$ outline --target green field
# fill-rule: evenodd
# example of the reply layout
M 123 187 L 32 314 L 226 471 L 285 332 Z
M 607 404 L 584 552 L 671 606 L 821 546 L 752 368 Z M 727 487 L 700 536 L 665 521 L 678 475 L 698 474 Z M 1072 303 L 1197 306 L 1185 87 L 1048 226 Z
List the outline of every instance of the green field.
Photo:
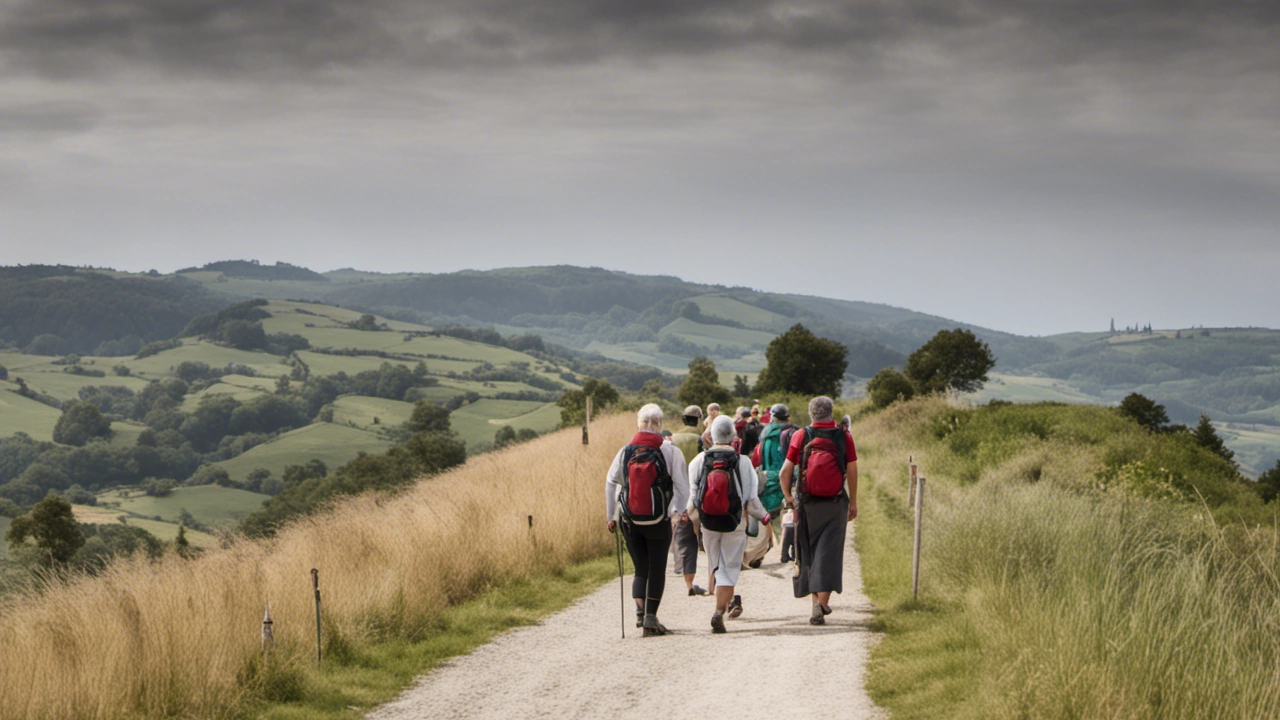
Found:
M 213 485 L 175 488 L 170 495 L 163 497 L 148 496 L 135 488 L 110 490 L 97 495 L 101 504 L 109 503 L 123 511 L 148 518 L 160 517 L 166 521 L 177 523 L 180 513 L 184 509 L 202 523 L 213 526 L 232 526 L 245 516 L 258 509 L 269 496 L 244 490 Z
M 175 367 L 185 361 L 203 362 L 214 368 L 220 368 L 232 364 L 245 365 L 250 367 L 258 374 L 272 377 L 289 373 L 289 368 L 280 357 L 271 355 L 265 352 L 240 350 L 202 341 L 198 342 L 188 341 L 182 346 L 141 359 L 130 359 L 119 363 L 130 367 L 135 373 L 153 377 L 170 375 Z
M 11 436 L 19 432 L 23 432 L 38 440 L 51 440 L 54 428 L 61 415 L 61 411 L 17 394 L 7 389 L 17 387 L 6 383 L 0 383 L 6 390 L 0 390 L 0 438 Z
M 265 393 L 262 389 L 237 385 L 222 382 L 218 382 L 201 391 L 189 394 L 184 398 L 180 409 L 184 412 L 190 413 L 195 411 L 204 398 L 218 395 L 231 397 L 240 402 L 245 402 Z
M 354 425 L 360 429 L 376 431 L 379 429 L 401 424 L 409 419 L 413 411 L 413 404 L 400 401 L 362 396 L 349 395 L 338 398 L 333 404 L 334 412 L 333 423 L 341 425 Z
M 699 306 L 703 315 L 734 321 L 747 327 L 760 328 L 785 329 L 793 320 L 782 315 L 727 297 L 715 295 L 707 295 L 690 299 Z
M 138 437 L 148 428 L 144 425 L 137 423 L 121 421 L 114 421 L 111 426 L 112 434 L 110 441 L 112 445 L 124 447 L 132 446 L 137 444 Z
M 141 528 L 163 541 L 167 542 L 176 539 L 179 529 L 179 524 L 129 516 L 124 512 L 107 508 L 79 505 L 72 505 L 73 511 L 77 521 L 83 524 L 118 524 L 123 516 L 126 524 Z M 198 547 L 211 547 L 217 545 L 217 539 L 212 535 L 187 528 L 186 536 L 191 545 Z
M 775 333 L 726 326 L 699 323 L 682 317 L 671 322 L 661 330 L 659 334 L 673 334 L 700 345 L 711 347 L 722 345 L 746 348 L 756 345 L 767 345 L 775 337 Z
M 39 370 L 31 370 L 18 375 L 11 372 L 11 379 L 16 376 L 22 377 L 29 387 L 39 393 L 46 394 L 63 401 L 79 399 L 80 388 L 92 386 L 114 386 L 125 387 L 135 392 L 146 386 L 147 380 L 134 377 L 120 377 L 111 372 L 110 367 L 100 363 L 94 368 L 108 371 L 106 377 L 95 377 L 66 373 L 61 366 L 53 366 Z
M 319 422 L 284 434 L 272 441 L 258 446 L 235 458 L 217 463 L 227 471 L 232 478 L 238 481 L 245 481 L 252 470 L 262 468 L 269 470 L 277 478 L 281 477 L 285 466 L 304 463 L 312 459 L 322 460 L 331 471 L 354 458 L 361 452 L 376 453 L 385 451 L 391 443 L 376 434 L 338 424 Z
M 991 372 L 989 381 L 981 391 L 967 396 L 972 402 L 982 404 L 994 399 L 1006 400 L 1014 402 L 1033 402 L 1050 401 L 1080 404 L 1093 404 L 1101 402 L 1099 398 L 1090 396 L 1075 388 L 1065 381 L 1051 378 L 1017 376 Z
M 1256 476 L 1275 467 L 1280 458 L 1280 428 L 1263 425 L 1244 425 L 1236 423 L 1215 423 L 1218 432 L 1236 454 L 1236 460 L 1249 475 Z
M 346 327 L 345 323 L 356 322 L 364 313 L 337 307 L 312 303 L 272 300 L 264 309 L 273 316 L 263 321 L 264 329 L 269 333 L 280 333 L 301 334 L 316 342 L 310 334 L 320 329 Z M 392 331 L 411 332 L 426 332 L 432 329 L 422 325 L 392 320 L 375 315 L 379 323 L 387 325 Z
M 560 418 L 558 407 L 554 404 L 520 401 L 484 399 L 453 411 L 450 416 L 451 427 L 466 442 L 468 453 L 473 454 L 490 448 L 497 430 L 504 425 L 510 425 L 514 428 L 528 427 L 542 433 L 553 429 L 558 425 Z

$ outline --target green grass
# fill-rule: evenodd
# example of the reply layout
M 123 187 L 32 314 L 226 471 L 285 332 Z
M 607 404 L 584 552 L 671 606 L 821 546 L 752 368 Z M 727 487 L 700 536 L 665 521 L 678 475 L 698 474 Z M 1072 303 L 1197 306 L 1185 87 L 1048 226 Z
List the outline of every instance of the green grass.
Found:
M 1098 397 L 1089 395 L 1070 385 L 1067 381 L 1051 378 L 1020 376 L 998 373 L 990 373 L 990 380 L 982 390 L 966 397 L 973 402 L 981 404 L 997 399 L 1021 403 L 1048 401 L 1084 404 L 1095 404 L 1101 402 Z
M 73 511 L 77 521 L 84 524 L 118 524 L 123 516 L 125 523 L 145 530 L 164 542 L 173 541 L 179 532 L 179 524 L 130 516 L 122 511 L 99 506 L 73 505 Z M 199 547 L 212 547 L 217 545 L 217 539 L 212 535 L 188 528 L 186 533 L 188 541 L 193 545 Z
M 345 323 L 357 321 L 363 313 L 329 305 L 272 300 L 264 309 L 273 316 L 263 321 L 264 329 L 269 333 L 286 333 L 303 335 L 314 342 L 309 334 L 325 327 L 345 327 Z M 394 331 L 427 331 L 431 329 L 418 324 L 392 320 L 376 315 L 380 324 L 384 323 Z M 305 327 L 309 324 L 316 327 Z
M 424 639 L 415 643 L 399 638 L 384 639 L 340 659 L 326 660 L 320 667 L 298 668 L 297 699 L 253 708 L 251 717 L 267 720 L 342 720 L 359 718 L 371 708 L 394 698 L 418 676 L 451 658 L 466 653 L 510 629 L 538 623 L 541 619 L 564 608 L 617 577 L 617 564 L 612 556 L 577 564 L 558 572 L 508 582 L 472 600 L 447 610 L 434 630 Z
M 148 518 L 161 517 L 164 521 L 177 522 L 180 514 L 184 509 L 201 522 L 209 525 L 224 526 L 233 525 L 246 515 L 258 509 L 269 496 L 244 490 L 213 485 L 176 487 L 167 497 L 155 497 L 147 495 L 135 488 L 114 489 L 98 494 L 99 503 L 117 503 L 120 510 Z
M 451 427 L 465 441 L 469 455 L 484 451 L 491 446 L 497 430 L 504 425 L 510 424 L 514 428 L 529 427 L 540 432 L 552 430 L 558 425 L 560 418 L 558 407 L 552 404 L 521 401 L 483 399 L 453 411 L 450 416 Z M 524 421 L 519 426 L 515 421 Z
M 353 424 L 361 429 L 373 430 L 401 424 L 409 419 L 415 406 L 410 403 L 388 399 L 349 395 L 338 398 L 333 404 L 334 412 L 333 422 L 342 425 Z
M 137 444 L 138 437 L 148 428 L 144 425 L 131 422 L 120 421 L 116 421 L 111 424 L 112 434 L 110 441 L 111 445 L 122 447 L 131 447 Z
M 751 328 L 785 329 L 793 320 L 782 315 L 727 297 L 715 295 L 707 295 L 690 299 L 697 304 L 703 315 L 733 321 Z
M 681 317 L 671 322 L 661 330 L 659 334 L 673 334 L 695 343 L 713 348 L 717 345 L 729 345 L 746 348 L 755 345 L 767 345 L 775 337 L 775 333 L 726 326 L 700 323 Z
M 1231 448 L 1236 454 L 1236 460 L 1253 476 L 1271 470 L 1280 458 L 1280 428 L 1261 425 L 1242 425 L 1227 423 L 1229 424 L 1217 424 L 1217 430 Z
M 53 430 L 62 413 L 58 410 L 10 391 L 0 390 L 0 438 L 8 437 L 22 431 L 35 439 L 48 441 L 52 440 Z M 16 386 L 4 385 L 11 388 Z
M 247 387 L 222 382 L 218 382 L 198 392 L 189 394 L 184 397 L 180 410 L 186 413 L 192 413 L 197 409 L 204 398 L 215 396 L 227 396 L 241 402 L 246 402 L 264 394 L 265 390 L 254 387 Z
M 232 459 L 217 463 L 235 480 L 244 481 L 252 470 L 259 468 L 269 469 L 276 478 L 281 477 L 285 466 L 304 463 L 312 459 L 318 459 L 324 462 L 330 471 L 356 457 L 359 452 L 376 453 L 385 451 L 391 443 L 376 434 L 337 424 L 320 422 L 292 431 Z
M 296 355 L 306 363 L 313 377 L 331 375 L 342 372 L 352 375 L 371 370 L 378 370 L 383 363 L 388 363 L 402 365 L 411 369 L 417 365 L 418 359 L 408 360 L 388 359 L 371 356 L 348 356 L 330 355 L 308 351 L 299 351 Z M 473 367 L 478 363 L 467 363 L 465 370 Z M 433 373 L 438 371 L 429 364 L 429 368 Z
M 80 388 L 92 386 L 116 386 L 125 387 L 136 392 L 147 385 L 147 380 L 131 377 L 120 377 L 111 372 L 111 366 L 100 363 L 91 367 L 107 371 L 106 377 L 91 377 L 63 372 L 61 367 L 55 366 L 44 370 L 26 372 L 19 374 L 11 372 L 10 377 L 22 377 L 30 388 L 40 393 L 49 395 L 63 401 L 79 399 Z
M 203 341 L 197 342 L 189 341 L 183 346 L 165 351 L 142 359 L 128 359 L 120 363 L 131 368 L 135 374 L 142 374 L 152 378 L 171 375 L 174 368 L 184 361 L 194 361 L 203 362 L 215 368 L 224 367 L 229 364 L 249 365 L 258 374 L 272 377 L 289 373 L 289 367 L 283 363 L 283 358 L 264 352 L 238 350 Z

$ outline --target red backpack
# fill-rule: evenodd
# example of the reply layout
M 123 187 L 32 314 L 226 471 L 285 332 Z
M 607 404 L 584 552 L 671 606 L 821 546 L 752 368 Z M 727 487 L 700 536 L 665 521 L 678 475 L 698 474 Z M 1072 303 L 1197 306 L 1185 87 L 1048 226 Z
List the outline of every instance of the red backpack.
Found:
M 742 503 L 741 480 L 739 476 L 739 456 L 736 451 L 724 450 L 714 450 L 704 453 L 703 468 L 703 480 L 695 501 L 703 528 L 719 532 L 733 532 L 741 521 Z
M 806 441 L 799 466 L 799 490 L 802 496 L 823 499 L 835 498 L 844 495 L 844 485 L 847 466 L 847 449 L 845 431 L 841 428 L 816 428 L 811 426 L 804 429 Z
M 624 455 L 624 473 L 620 498 L 622 511 L 627 520 L 633 524 L 644 525 L 656 524 L 666 519 L 673 492 L 673 482 L 660 448 L 635 443 L 626 447 Z

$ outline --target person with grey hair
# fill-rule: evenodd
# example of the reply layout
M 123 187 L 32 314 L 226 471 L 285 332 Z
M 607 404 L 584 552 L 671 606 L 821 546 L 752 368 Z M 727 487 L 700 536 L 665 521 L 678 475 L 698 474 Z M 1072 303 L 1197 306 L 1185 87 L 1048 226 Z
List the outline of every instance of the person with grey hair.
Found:
M 856 518 L 858 477 L 856 449 L 850 432 L 837 426 L 833 416 L 834 403 L 830 397 L 818 396 L 809 402 L 810 426 L 793 433 L 780 476 L 785 508 L 796 510 L 795 552 L 799 571 L 793 579 L 795 596 L 812 598 L 810 624 L 825 625 L 825 616 L 831 612 L 830 597 L 833 592 L 842 592 L 842 578 L 847 524 Z
M 736 431 L 730 418 L 721 415 L 713 422 L 710 430 L 713 441 L 712 447 L 695 457 L 690 465 L 691 481 L 690 510 L 697 509 L 701 514 L 704 543 L 709 566 L 714 576 L 715 610 L 711 622 L 713 633 L 725 633 L 724 614 L 736 617 L 742 613 L 741 596 L 734 593 L 742 566 L 742 559 L 747 543 L 746 527 L 748 515 L 767 524 L 770 517 L 758 500 L 756 477 L 749 458 L 739 454 L 732 446 Z
M 666 562 L 672 538 L 672 517 L 683 523 L 689 523 L 686 508 L 689 496 L 687 466 L 680 450 L 662 437 L 663 411 L 656 404 L 646 404 L 637 413 L 638 433 L 617 454 L 606 476 L 606 499 L 607 527 L 610 532 L 621 531 L 635 568 L 631 592 L 636 604 L 637 626 L 643 628 L 643 637 L 666 635 L 669 631 L 657 621 L 657 613 L 665 588 Z

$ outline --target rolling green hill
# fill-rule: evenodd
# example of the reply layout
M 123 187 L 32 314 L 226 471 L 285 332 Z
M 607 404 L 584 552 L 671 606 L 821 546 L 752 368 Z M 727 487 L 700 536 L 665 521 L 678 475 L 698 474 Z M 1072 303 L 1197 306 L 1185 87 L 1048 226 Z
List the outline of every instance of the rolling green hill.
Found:
M 98 494 L 99 504 L 118 509 L 133 515 L 154 519 L 158 516 L 162 521 L 176 523 L 184 510 L 206 525 L 228 527 L 234 526 L 242 518 L 260 507 L 269 496 L 244 490 L 213 485 L 174 488 L 166 497 L 154 497 L 133 489 L 117 489 Z

